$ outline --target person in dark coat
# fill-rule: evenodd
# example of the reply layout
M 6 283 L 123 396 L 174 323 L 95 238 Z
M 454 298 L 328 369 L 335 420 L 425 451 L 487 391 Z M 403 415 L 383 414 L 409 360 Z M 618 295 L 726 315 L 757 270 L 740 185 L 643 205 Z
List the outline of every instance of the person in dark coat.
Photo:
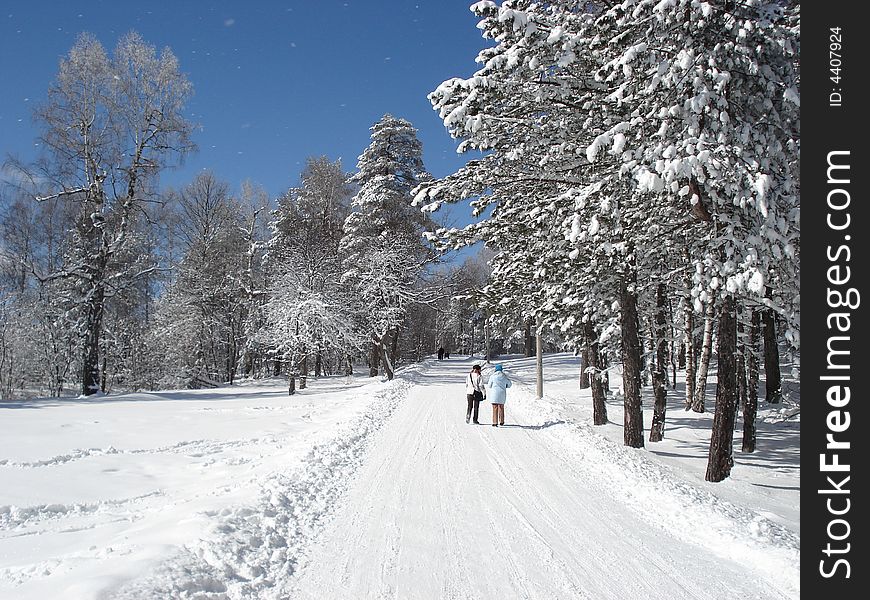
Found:
M 443 347 L 439 347 L 438 351 L 437 352 L 438 360 L 442 360 L 444 357 L 445 351 Z

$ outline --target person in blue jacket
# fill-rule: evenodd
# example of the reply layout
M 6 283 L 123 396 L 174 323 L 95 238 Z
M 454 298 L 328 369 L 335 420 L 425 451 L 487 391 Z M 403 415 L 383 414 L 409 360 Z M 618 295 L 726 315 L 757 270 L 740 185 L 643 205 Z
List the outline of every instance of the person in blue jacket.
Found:
M 513 385 L 511 381 L 504 372 L 501 364 L 496 364 L 494 372 L 487 382 L 487 396 L 492 404 L 493 412 L 493 421 L 492 426 L 496 427 L 500 425 L 504 425 L 504 406 L 506 399 L 506 389 Z

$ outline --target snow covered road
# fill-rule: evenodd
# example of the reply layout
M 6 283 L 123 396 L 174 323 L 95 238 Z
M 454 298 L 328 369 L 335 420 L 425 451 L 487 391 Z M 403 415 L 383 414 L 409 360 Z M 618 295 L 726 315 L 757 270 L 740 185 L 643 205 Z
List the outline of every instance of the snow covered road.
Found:
M 308 598 L 485 599 L 520 598 L 659 599 L 784 598 L 798 597 L 795 553 L 786 545 L 780 562 L 777 545 L 766 558 L 783 567 L 768 577 L 751 569 L 753 549 L 747 547 L 742 563 L 728 557 L 742 543 L 739 520 L 734 521 L 734 538 L 720 548 L 711 547 L 709 534 L 693 543 L 691 528 L 705 526 L 685 518 L 689 531 L 670 531 L 678 521 L 651 523 L 648 515 L 627 503 L 612 482 L 600 456 L 578 454 L 583 449 L 565 438 L 585 433 L 537 408 L 528 390 L 518 385 L 510 391 L 505 428 L 492 428 L 488 403 L 481 406 L 481 425 L 466 425 L 462 381 L 470 365 L 468 361 L 435 362 L 429 370 L 412 377 L 414 387 L 370 452 L 355 482 L 296 582 L 291 597 Z
M 480 425 L 466 424 L 463 380 L 472 363 L 468 358 L 432 361 L 404 370 L 396 380 L 324 378 L 290 399 L 277 381 L 207 391 L 134 394 L 99 401 L 41 402 L 4 408 L 7 435 L 0 445 L 0 599 L 178 600 L 393 599 L 399 600 L 578 599 L 711 599 L 739 597 L 773 600 L 799 597 L 799 539 L 793 514 L 777 514 L 795 489 L 794 468 L 764 469 L 760 480 L 750 466 L 739 465 L 733 481 L 708 485 L 669 457 L 704 431 L 683 425 L 653 452 L 626 448 L 612 439 L 620 420 L 617 401 L 611 403 L 611 425 L 594 428 L 583 415 L 589 402 L 576 393 L 576 360 L 565 354 L 548 359 L 546 398 L 536 400 L 528 359 L 504 361 L 516 384 L 509 391 L 505 428 L 490 427 L 490 404 L 481 404 Z

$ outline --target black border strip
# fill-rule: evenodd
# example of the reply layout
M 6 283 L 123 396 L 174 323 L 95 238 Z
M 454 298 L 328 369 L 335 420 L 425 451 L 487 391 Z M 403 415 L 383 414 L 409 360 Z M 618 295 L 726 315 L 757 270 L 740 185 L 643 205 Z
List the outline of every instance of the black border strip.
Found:
M 861 350 L 868 340 L 865 333 L 866 273 L 867 229 L 865 179 L 869 173 L 864 128 L 867 99 L 862 96 L 869 33 L 859 11 L 863 2 L 811 2 L 801 7 L 801 115 L 802 127 L 801 176 L 802 224 L 801 247 L 801 468 L 801 567 L 802 595 L 843 600 L 867 596 L 866 538 L 866 495 L 857 491 L 865 482 L 866 442 L 859 436 L 867 420 Z M 828 434 L 835 443 L 829 445 Z

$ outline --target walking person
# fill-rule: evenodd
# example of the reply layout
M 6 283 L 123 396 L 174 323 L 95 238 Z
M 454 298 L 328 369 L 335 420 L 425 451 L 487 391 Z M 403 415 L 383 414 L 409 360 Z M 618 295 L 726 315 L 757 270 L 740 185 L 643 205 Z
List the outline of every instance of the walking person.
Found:
M 445 354 L 445 350 L 443 347 L 439 347 L 437 354 L 438 360 L 442 360 L 443 359 Z
M 473 424 L 479 424 L 478 418 L 480 402 L 485 398 L 485 394 L 480 365 L 474 365 L 471 370 L 466 379 L 467 410 L 466 419 L 467 424 L 473 419 Z
M 497 364 L 494 369 L 494 373 L 489 379 L 486 385 L 488 391 L 487 395 L 491 402 L 493 411 L 492 426 L 496 427 L 504 424 L 504 406 L 506 399 L 506 389 L 512 386 L 511 381 L 504 372 L 501 364 Z

